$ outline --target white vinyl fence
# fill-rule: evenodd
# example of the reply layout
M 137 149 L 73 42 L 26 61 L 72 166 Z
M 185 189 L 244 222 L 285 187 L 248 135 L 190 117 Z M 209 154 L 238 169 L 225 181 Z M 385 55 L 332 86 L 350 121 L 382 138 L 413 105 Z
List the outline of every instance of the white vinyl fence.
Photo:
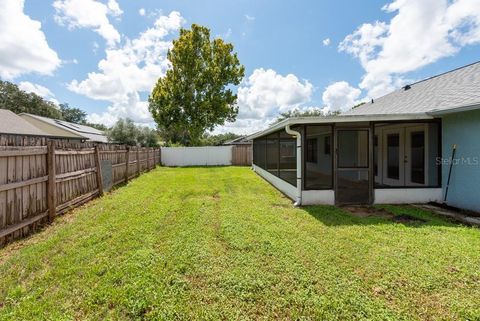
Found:
M 207 146 L 205 147 L 167 147 L 161 148 L 161 162 L 163 166 L 211 166 L 232 165 L 232 146 Z

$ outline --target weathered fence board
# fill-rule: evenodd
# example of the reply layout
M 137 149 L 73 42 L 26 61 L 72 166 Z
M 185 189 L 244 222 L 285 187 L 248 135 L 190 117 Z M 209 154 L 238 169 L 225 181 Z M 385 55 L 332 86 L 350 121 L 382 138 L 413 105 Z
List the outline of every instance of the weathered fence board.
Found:
M 28 137 L 13 135 L 0 135 L 0 246 L 11 240 L 25 236 L 34 231 L 41 225 L 53 220 L 56 216 L 82 204 L 103 193 L 102 178 L 100 168 L 101 161 L 106 161 L 112 164 L 112 175 L 113 185 L 120 184 L 130 178 L 137 176 L 142 172 L 152 170 L 160 161 L 160 149 L 129 147 L 122 145 L 100 144 L 55 140 L 47 141 L 46 137 Z
M 252 145 L 250 144 L 246 144 L 244 145 L 234 145 L 232 151 L 232 165 L 237 166 L 248 166 L 252 164 Z

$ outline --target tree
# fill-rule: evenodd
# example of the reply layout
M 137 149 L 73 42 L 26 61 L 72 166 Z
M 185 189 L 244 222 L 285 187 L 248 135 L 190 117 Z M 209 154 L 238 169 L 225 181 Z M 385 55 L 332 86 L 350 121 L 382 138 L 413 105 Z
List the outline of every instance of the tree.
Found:
M 240 137 L 243 135 L 238 135 L 230 132 L 228 133 L 213 135 L 207 133 L 203 136 L 201 141 L 201 145 L 208 146 L 214 146 L 221 145 L 226 142 Z
M 137 142 L 140 146 L 149 147 L 155 147 L 159 146 L 159 138 L 158 134 L 155 130 L 145 126 L 140 126 L 138 127 L 137 128 Z
M 103 124 L 99 124 L 95 123 L 86 122 L 81 124 L 84 125 L 92 127 L 98 130 L 106 132 L 108 131 L 108 127 Z
M 361 102 L 353 106 L 352 109 L 354 109 L 363 105 L 367 102 L 364 101 L 362 102 Z
M 330 116 L 334 116 L 339 114 L 340 112 L 337 111 L 324 113 L 321 109 L 317 108 L 313 108 L 315 109 L 304 110 L 306 111 L 301 111 L 298 109 L 293 109 L 286 112 L 282 112 L 273 122 L 272 124 L 275 124 L 286 119 L 296 117 L 309 117 Z
M 113 142 L 121 144 L 125 144 L 133 146 L 142 146 L 155 147 L 159 145 L 159 139 L 158 135 L 155 130 L 147 127 L 137 126 L 132 120 L 127 118 L 128 119 L 120 119 L 107 131 L 107 135 L 110 142 Z
M 237 96 L 232 90 L 232 85 L 239 85 L 244 75 L 244 66 L 240 64 L 237 54 L 233 52 L 233 45 L 225 42 L 221 39 L 210 40 L 210 29 L 193 23 L 190 30 L 181 28 L 179 39 L 173 41 L 173 47 L 168 52 L 167 56 L 172 65 L 164 77 L 158 80 L 149 98 L 149 109 L 153 116 L 163 137 L 173 143 L 181 143 L 187 145 L 199 145 L 202 135 L 208 130 L 213 130 L 215 126 L 223 124 L 227 121 L 234 122 L 238 113 Z
M 17 114 L 22 113 L 28 113 L 56 119 L 62 119 L 62 113 L 53 102 L 48 101 L 34 93 L 28 93 L 19 89 L 17 85 L 7 81 L 0 80 L 0 109 L 7 109 Z
M 85 124 L 87 123 L 86 119 L 87 113 L 82 110 L 78 108 L 72 107 L 70 107 L 68 103 L 64 103 L 59 105 L 61 113 L 64 120 L 70 122 L 80 124 Z

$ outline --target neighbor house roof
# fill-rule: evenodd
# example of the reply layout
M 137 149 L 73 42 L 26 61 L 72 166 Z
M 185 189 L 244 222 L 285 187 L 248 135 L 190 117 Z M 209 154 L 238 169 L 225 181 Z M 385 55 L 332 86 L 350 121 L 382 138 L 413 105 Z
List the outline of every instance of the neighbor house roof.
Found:
M 468 106 L 474 107 L 475 106 L 480 107 L 480 61 L 415 83 L 414 83 L 381 97 L 367 103 L 344 113 L 346 115 L 396 114 L 415 113 L 439 113 L 443 111 L 452 110 Z
M 224 141 L 223 145 L 236 145 L 251 144 L 251 141 L 246 138 L 248 137 L 244 136 L 242 136 L 225 142 Z
M 412 84 L 362 105 L 340 115 L 324 117 L 295 117 L 284 120 L 264 130 L 248 136 L 247 139 L 253 139 L 276 131 L 288 125 L 315 123 L 329 123 L 375 121 L 393 121 L 431 119 L 444 114 L 476 109 L 480 109 L 480 61 Z
M 48 134 L 44 132 L 27 121 L 21 117 L 9 110 L 4 109 L 0 109 L 0 133 L 3 134 L 28 135 L 39 136 L 48 136 Z
M 34 125 L 40 128 L 44 131 L 50 134 L 55 135 L 62 134 L 70 138 L 90 140 L 90 141 L 107 143 L 108 141 L 107 137 L 105 136 L 103 132 L 92 127 L 83 125 L 76 124 L 61 120 L 53 119 L 36 115 L 23 113 L 19 115 Z

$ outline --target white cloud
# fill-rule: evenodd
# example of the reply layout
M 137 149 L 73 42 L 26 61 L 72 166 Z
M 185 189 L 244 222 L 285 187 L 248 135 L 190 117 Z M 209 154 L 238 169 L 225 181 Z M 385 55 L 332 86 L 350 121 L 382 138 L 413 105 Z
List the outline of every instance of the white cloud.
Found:
M 107 4 L 108 9 L 109 9 L 113 16 L 119 16 L 123 14 L 123 11 L 121 10 L 119 5 L 117 1 L 115 0 L 109 0 Z
M 368 97 L 376 98 L 396 88 L 405 82 L 404 74 L 418 69 L 445 57 L 454 55 L 465 45 L 480 43 L 480 1 L 474 0 L 459 0 L 451 2 L 444 0 L 396 0 L 382 8 L 387 12 L 397 14 L 388 22 L 365 23 L 345 38 L 339 46 L 339 51 L 344 51 L 358 58 L 365 72 L 359 87 L 366 90 Z
M 311 99 L 313 88 L 312 84 L 306 80 L 302 81 L 292 74 L 283 76 L 271 69 L 266 69 L 260 68 L 255 70 L 244 82 L 238 90 L 238 99 L 239 113 L 236 122 L 227 124 L 216 129 L 215 132 L 226 132 L 230 131 L 242 134 L 251 133 L 266 127 L 277 117 L 279 113 L 296 108 L 303 109 L 304 104 L 308 103 Z
M 139 15 L 141 16 L 145 16 L 146 15 L 146 11 L 145 8 L 140 8 L 139 11 Z
M 23 12 L 24 4 L 24 0 L 0 0 L 0 77 L 7 79 L 13 79 L 21 75 L 29 73 L 36 73 L 49 75 L 61 65 L 61 61 L 55 51 L 49 47 L 45 35 L 42 31 L 40 22 L 32 19 Z
M 224 39 L 227 39 L 231 37 L 232 33 L 232 29 L 230 27 L 225 34 L 224 33 L 222 38 Z
M 31 83 L 27 81 L 23 81 L 18 84 L 19 88 L 24 91 L 28 92 L 32 92 L 58 105 L 59 103 L 56 99 L 54 94 L 47 88 L 41 85 Z
M 244 85 L 238 89 L 238 102 L 240 109 L 238 115 L 248 117 L 257 117 L 264 118 L 274 116 L 280 111 L 281 112 L 297 107 L 309 101 L 313 92 L 313 87 L 311 83 L 307 81 L 300 81 L 295 75 L 291 74 L 283 76 L 270 69 L 258 68 L 247 79 Z
M 326 87 L 324 92 L 322 96 L 323 101 L 327 108 L 326 112 L 327 111 L 345 111 L 349 109 L 359 102 L 358 101 L 361 94 L 361 90 L 357 88 L 350 86 L 347 82 L 343 81 L 339 81 L 332 84 Z
M 247 21 L 254 21 L 255 19 L 255 17 L 247 14 L 244 15 Z
M 166 57 L 166 53 L 171 46 L 171 40 L 164 39 L 169 35 L 178 30 L 185 21 L 179 12 L 172 12 L 167 16 L 161 16 L 154 22 L 154 26 L 144 31 L 135 40 L 126 39 L 124 44 L 117 48 L 109 48 L 105 49 L 106 57 L 98 63 L 98 71 L 89 73 L 86 79 L 80 81 L 74 80 L 67 86 L 70 90 L 93 99 L 110 101 L 111 104 L 105 113 L 89 115 L 89 120 L 103 123 L 109 125 L 121 117 L 128 117 L 139 123 L 148 123 L 153 121 L 148 111 L 147 102 L 140 100 L 140 92 L 150 92 L 158 78 L 163 76 L 170 65 Z
M 55 19 L 60 25 L 66 25 L 69 29 L 78 28 L 91 28 L 106 40 L 108 45 L 112 46 L 120 41 L 121 35 L 110 22 L 108 16 L 119 17 L 123 12 L 115 0 L 110 0 L 105 4 L 99 1 L 91 0 L 56 0 L 53 4 L 56 12 Z
M 322 42 L 324 46 L 329 46 L 331 42 L 330 38 L 325 38 Z

